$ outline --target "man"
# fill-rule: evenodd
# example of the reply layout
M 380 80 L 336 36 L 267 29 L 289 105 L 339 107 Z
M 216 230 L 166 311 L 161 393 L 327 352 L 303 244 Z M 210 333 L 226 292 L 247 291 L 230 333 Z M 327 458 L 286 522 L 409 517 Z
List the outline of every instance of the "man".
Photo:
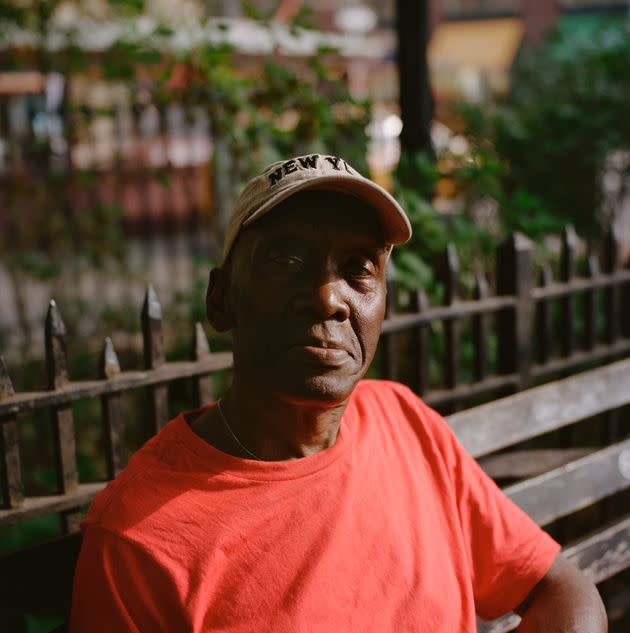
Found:
M 475 632 L 475 613 L 489 620 L 513 609 L 523 616 L 520 632 L 599 632 L 607 629 L 603 607 L 594 586 L 558 554 L 559 546 L 507 499 L 457 442 L 441 417 L 403 386 L 391 382 L 362 380 L 374 355 L 385 310 L 387 264 L 392 246 L 410 238 L 410 222 L 394 199 L 339 158 L 314 154 L 272 165 L 247 185 L 237 202 L 226 233 L 223 266 L 211 272 L 207 298 L 208 317 L 215 330 L 233 332 L 234 376 L 230 390 L 214 405 L 180 415 L 134 456 L 126 470 L 95 499 L 83 527 L 83 546 L 76 573 L 71 628 L 73 632 L 127 631 L 324 632 Z

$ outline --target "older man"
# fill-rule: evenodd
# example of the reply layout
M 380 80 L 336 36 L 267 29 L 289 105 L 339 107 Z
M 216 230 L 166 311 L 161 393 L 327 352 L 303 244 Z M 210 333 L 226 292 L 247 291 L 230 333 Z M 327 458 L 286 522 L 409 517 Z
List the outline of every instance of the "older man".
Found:
M 514 609 L 523 616 L 520 632 L 605 632 L 606 617 L 595 587 L 558 554 L 559 546 L 507 499 L 458 443 L 441 417 L 401 384 L 363 379 L 375 352 L 385 308 L 387 262 L 393 245 L 406 241 L 412 233 L 406 216 L 394 199 L 339 158 L 314 154 L 271 165 L 245 188 L 234 209 L 226 235 L 223 266 L 211 272 L 207 301 L 208 318 L 216 330 L 233 332 L 234 380 L 226 394 L 214 405 L 181 414 L 134 456 L 126 470 L 95 499 L 83 527 L 84 540 L 76 575 L 71 627 L 73 633 L 125 631 L 320 632 L 416 632 L 473 633 L 476 613 L 490 619 Z

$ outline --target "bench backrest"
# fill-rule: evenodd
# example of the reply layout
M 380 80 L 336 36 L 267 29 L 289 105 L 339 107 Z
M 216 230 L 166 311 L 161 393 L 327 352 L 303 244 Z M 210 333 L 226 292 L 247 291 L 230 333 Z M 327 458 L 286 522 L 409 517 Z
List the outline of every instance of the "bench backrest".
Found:
M 625 360 L 535 388 L 450 416 L 448 422 L 464 446 L 491 471 L 492 460 L 484 461 L 483 457 L 493 452 L 623 406 L 630 403 L 630 360 Z M 580 458 L 563 463 L 552 469 L 504 488 L 505 493 L 541 525 L 547 525 L 630 487 L 630 439 L 626 439 L 601 449 L 586 452 Z M 564 554 L 581 568 L 594 582 L 599 583 L 630 567 L 630 514 L 601 528 L 591 535 L 565 547 Z M 480 631 L 496 633 L 512 630 L 518 622 L 518 617 L 510 615 L 490 623 L 480 624 Z M 518 451 L 506 454 L 515 467 L 531 452 L 540 456 L 539 451 Z M 556 451 L 556 461 L 562 462 L 561 455 L 562 449 Z M 565 452 L 571 456 L 575 454 L 575 448 Z

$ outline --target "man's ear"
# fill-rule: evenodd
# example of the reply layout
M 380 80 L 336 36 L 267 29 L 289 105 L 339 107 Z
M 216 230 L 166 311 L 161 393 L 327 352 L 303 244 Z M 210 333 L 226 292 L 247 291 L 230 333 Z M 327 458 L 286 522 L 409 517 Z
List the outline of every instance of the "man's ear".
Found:
M 214 268 L 210 271 L 209 282 L 206 297 L 206 312 L 208 320 L 215 330 L 219 332 L 227 332 L 232 326 L 227 294 L 227 277 L 226 270 L 221 268 Z

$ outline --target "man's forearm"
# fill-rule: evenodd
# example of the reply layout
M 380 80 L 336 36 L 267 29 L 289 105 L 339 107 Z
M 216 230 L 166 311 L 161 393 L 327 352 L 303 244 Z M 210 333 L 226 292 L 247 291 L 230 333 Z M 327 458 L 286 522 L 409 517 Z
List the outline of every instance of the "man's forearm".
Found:
M 547 575 L 542 579 L 517 611 L 522 616 L 522 621 L 516 633 L 606 633 L 608 629 L 605 608 L 595 586 L 573 565 L 559 555 Z

